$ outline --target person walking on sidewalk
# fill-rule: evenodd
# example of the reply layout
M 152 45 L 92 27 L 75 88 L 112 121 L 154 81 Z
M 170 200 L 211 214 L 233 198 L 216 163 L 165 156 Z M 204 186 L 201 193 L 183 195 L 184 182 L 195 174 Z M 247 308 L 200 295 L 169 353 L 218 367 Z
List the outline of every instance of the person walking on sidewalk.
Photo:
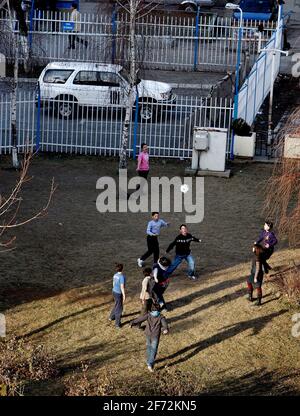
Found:
M 154 263 L 156 263 L 159 257 L 159 246 L 158 237 L 160 233 L 161 228 L 169 226 L 170 224 L 159 218 L 159 212 L 152 212 L 152 220 L 148 222 L 147 231 L 147 246 L 148 250 L 141 257 L 137 259 L 138 266 L 143 267 L 144 262 L 147 258 L 153 254 Z
M 70 18 L 70 19 L 74 26 L 73 29 L 73 33 L 69 35 L 69 45 L 68 49 L 75 49 L 75 41 L 79 43 L 84 44 L 87 48 L 88 44 L 87 40 L 83 40 L 83 39 L 78 37 L 78 33 L 80 32 L 81 28 L 81 22 L 80 24 L 81 15 L 77 8 L 77 3 L 72 3 L 71 9 L 72 11 Z
M 141 323 L 146 321 L 146 326 L 145 330 L 147 351 L 147 358 L 146 362 L 148 370 L 153 373 L 154 369 L 154 365 L 157 353 L 160 340 L 161 331 L 166 335 L 169 331 L 169 330 L 166 318 L 159 312 L 157 304 L 153 304 L 150 312 L 132 321 L 130 326 L 132 327 L 137 324 L 140 325 Z
M 262 258 L 265 273 L 268 274 L 269 270 L 273 269 L 268 265 L 267 261 L 272 255 L 274 251 L 274 248 L 278 241 L 275 234 L 272 230 L 273 226 L 273 222 L 266 220 L 264 225 L 264 229 L 261 232 L 258 239 L 255 243 L 256 244 L 260 244 L 263 249 Z
M 141 150 L 138 156 L 137 171 L 139 176 L 143 177 L 143 178 L 147 179 L 149 171 L 149 158 L 148 147 L 146 143 L 142 143 L 141 146 Z
M 260 306 L 262 297 L 262 284 L 264 275 L 262 266 L 263 264 L 262 255 L 263 257 L 263 249 L 259 244 L 254 244 L 252 251 L 253 251 L 253 257 L 251 265 L 251 271 L 250 275 L 247 280 L 248 294 L 248 299 L 251 303 L 253 300 L 253 291 L 255 287 L 257 291 L 257 300 L 254 306 Z
M 126 296 L 125 295 L 125 290 L 126 278 L 123 272 L 123 264 L 117 262 L 116 267 L 116 272 L 113 277 L 113 288 L 112 292 L 114 299 L 115 303 L 113 308 L 110 314 L 109 321 L 115 321 L 115 325 L 117 329 L 121 329 L 121 318 L 123 310 L 123 305 L 125 301 Z
M 167 270 L 167 275 L 172 274 L 175 270 L 182 262 L 184 259 L 188 264 L 188 277 L 193 280 L 196 280 L 195 271 L 195 263 L 194 258 L 191 254 L 190 246 L 191 242 L 202 242 L 200 240 L 189 233 L 186 225 L 181 223 L 180 228 L 180 233 L 175 239 L 168 247 L 166 251 L 168 253 L 175 247 L 176 254 L 174 259 L 171 265 Z

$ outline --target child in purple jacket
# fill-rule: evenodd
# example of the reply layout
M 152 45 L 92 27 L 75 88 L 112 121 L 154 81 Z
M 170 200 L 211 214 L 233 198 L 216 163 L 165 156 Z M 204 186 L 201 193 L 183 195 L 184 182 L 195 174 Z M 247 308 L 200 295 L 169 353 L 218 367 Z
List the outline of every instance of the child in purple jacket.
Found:
M 262 257 L 262 261 L 264 268 L 266 274 L 272 269 L 268 263 L 267 264 L 267 260 L 270 258 L 274 251 L 274 248 L 277 243 L 278 242 L 275 234 L 272 230 L 273 226 L 273 222 L 266 220 L 264 225 L 264 229 L 261 232 L 258 239 L 255 243 L 256 244 L 260 244 L 263 249 Z

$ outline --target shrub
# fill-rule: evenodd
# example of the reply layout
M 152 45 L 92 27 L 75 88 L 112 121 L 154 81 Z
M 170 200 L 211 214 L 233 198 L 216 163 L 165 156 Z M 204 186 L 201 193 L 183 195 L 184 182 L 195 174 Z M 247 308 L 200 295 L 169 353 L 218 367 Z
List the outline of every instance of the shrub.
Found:
M 289 300 L 293 303 L 300 304 L 300 266 L 294 266 L 287 270 L 277 273 L 272 276 L 272 280 L 270 282 L 281 294 L 287 296 Z
M 45 380 L 56 376 L 58 372 L 54 360 L 46 351 L 43 345 L 34 346 L 22 339 L 11 338 L 11 339 L 0 342 L 0 384 L 7 386 L 7 394 L 10 396 L 24 395 L 26 385 L 30 380 L 33 381 Z

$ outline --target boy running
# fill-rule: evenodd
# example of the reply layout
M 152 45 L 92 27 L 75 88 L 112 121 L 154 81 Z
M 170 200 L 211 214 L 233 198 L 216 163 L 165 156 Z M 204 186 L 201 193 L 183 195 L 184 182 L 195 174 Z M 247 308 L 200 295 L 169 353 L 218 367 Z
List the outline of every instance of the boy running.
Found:
M 159 257 L 159 248 L 158 237 L 160 233 L 160 228 L 168 226 L 170 224 L 159 218 L 159 212 L 152 212 L 152 220 L 148 222 L 147 231 L 147 245 L 148 249 L 147 252 L 137 259 L 138 266 L 143 268 L 143 264 L 146 259 L 153 254 L 154 263 L 156 263 Z
M 125 287 L 126 279 L 123 273 L 123 264 L 117 263 L 116 266 L 116 272 L 113 277 L 113 288 L 112 293 L 114 298 L 115 304 L 110 314 L 109 321 L 115 320 L 115 327 L 120 330 L 121 326 L 121 317 L 123 310 L 123 305 L 125 301 Z
M 143 316 L 137 318 L 131 322 L 131 327 L 135 325 L 140 324 L 146 320 L 146 326 L 145 330 L 147 350 L 147 367 L 150 372 L 154 372 L 154 366 L 155 360 L 157 353 L 160 339 L 161 331 L 163 331 L 163 334 L 167 334 L 169 330 L 167 322 L 164 316 L 160 314 L 157 305 L 153 304 L 150 312 L 149 312 Z
M 195 262 L 193 257 L 191 253 L 190 245 L 192 241 L 196 242 L 200 242 L 202 241 L 188 233 L 188 227 L 184 224 L 180 224 L 180 233 L 175 239 L 169 246 L 166 251 L 168 254 L 175 246 L 176 253 L 175 257 L 170 267 L 168 269 L 166 274 L 171 275 L 174 271 L 182 262 L 184 259 L 188 264 L 188 277 L 193 280 L 196 280 L 195 271 Z

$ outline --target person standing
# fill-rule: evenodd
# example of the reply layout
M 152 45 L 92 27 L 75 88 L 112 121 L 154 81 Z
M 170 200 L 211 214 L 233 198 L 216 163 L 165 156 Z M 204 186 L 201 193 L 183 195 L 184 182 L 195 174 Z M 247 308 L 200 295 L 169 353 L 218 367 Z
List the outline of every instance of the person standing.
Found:
M 77 34 L 80 32 L 81 28 L 81 22 L 80 24 L 81 15 L 78 9 L 77 3 L 72 3 L 71 10 L 72 10 L 70 18 L 71 21 L 74 25 L 73 29 L 72 34 L 69 34 L 69 45 L 68 49 L 75 49 L 75 40 L 79 43 L 84 44 L 87 48 L 88 44 L 87 40 L 82 40 L 84 39 L 79 38 Z
M 139 176 L 143 177 L 143 178 L 147 179 L 149 171 L 149 158 L 148 147 L 146 143 L 142 143 L 141 146 L 141 150 L 138 156 L 137 171 Z
M 195 271 L 195 262 L 193 256 L 191 255 L 191 251 L 190 246 L 191 242 L 202 242 L 200 240 L 189 233 L 186 225 L 181 223 L 180 228 L 180 233 L 175 239 L 168 247 L 166 251 L 168 253 L 175 247 L 176 254 L 174 259 L 171 265 L 167 270 L 167 275 L 171 275 L 174 271 L 182 262 L 184 259 L 188 264 L 188 277 L 193 280 L 196 280 Z
M 147 258 L 153 254 L 154 263 L 156 263 L 159 257 L 159 246 L 158 237 L 160 233 L 161 228 L 169 226 L 170 224 L 159 218 L 159 212 L 152 212 L 152 220 L 148 224 L 146 234 L 147 232 L 147 246 L 148 250 L 141 257 L 137 259 L 138 266 L 143 267 L 144 262 Z
M 151 311 L 144 315 L 139 317 L 132 321 L 130 327 L 138 324 L 139 326 L 142 322 L 146 321 L 146 326 L 145 330 L 147 351 L 147 359 L 146 361 L 147 367 L 150 372 L 154 372 L 154 365 L 157 353 L 160 340 L 161 331 L 166 335 L 169 331 L 169 330 L 166 318 L 160 313 L 156 304 L 152 304 Z
M 171 263 L 171 261 L 166 257 L 161 257 L 153 266 L 152 274 L 155 283 L 152 291 L 152 295 L 154 302 L 159 304 L 160 308 L 167 311 L 167 307 L 163 295 L 169 284 L 169 278 L 171 273 L 167 274 L 167 271 Z
M 262 256 L 262 260 L 264 268 L 265 273 L 268 274 L 269 270 L 273 269 L 268 265 L 267 261 L 272 255 L 274 251 L 274 248 L 278 241 L 274 232 L 272 231 L 273 227 L 273 223 L 270 221 L 266 220 L 264 225 L 264 229 L 261 232 L 258 239 L 254 244 L 260 244 L 263 250 Z
M 116 267 L 116 272 L 113 277 L 113 288 L 112 292 L 114 299 L 115 303 L 113 308 L 110 314 L 109 321 L 115 321 L 115 327 L 120 330 L 121 326 L 121 318 L 123 310 L 123 305 L 125 301 L 126 296 L 125 295 L 125 290 L 126 278 L 123 272 L 123 264 L 117 262 Z
M 143 271 L 144 278 L 142 284 L 142 289 L 140 294 L 140 298 L 142 305 L 141 313 L 142 317 L 144 315 L 151 310 L 152 302 L 152 294 L 151 287 L 155 285 L 153 284 L 152 286 L 151 281 L 152 279 L 153 281 L 152 270 L 150 267 L 146 267 Z
M 263 249 L 259 244 L 254 244 L 252 251 L 253 251 L 253 256 L 251 266 L 251 270 L 250 275 L 247 280 L 248 294 L 248 299 L 251 303 L 253 300 L 253 291 L 255 287 L 257 291 L 257 300 L 254 306 L 260 306 L 262 297 L 262 284 L 264 275 L 262 266 L 263 264 L 262 256 L 263 254 Z

